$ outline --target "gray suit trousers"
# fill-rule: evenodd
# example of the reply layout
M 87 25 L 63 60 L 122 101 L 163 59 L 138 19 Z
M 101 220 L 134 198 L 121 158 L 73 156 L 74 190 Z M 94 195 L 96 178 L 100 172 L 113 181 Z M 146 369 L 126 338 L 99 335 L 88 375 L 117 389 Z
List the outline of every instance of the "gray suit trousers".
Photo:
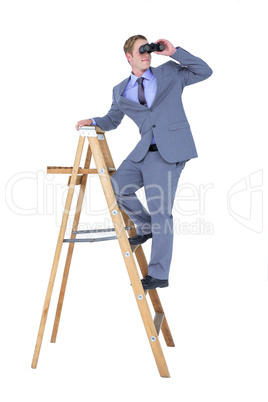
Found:
M 186 162 L 170 163 L 166 162 L 160 155 L 158 151 L 152 152 L 149 150 L 144 159 L 139 162 L 134 162 L 129 159 L 124 160 L 113 176 L 111 180 L 118 204 L 127 214 L 134 223 L 138 234 L 147 234 L 152 232 L 152 241 L 151 256 L 148 268 L 148 274 L 154 278 L 163 279 L 168 279 L 172 255 L 173 241 L 173 220 L 172 211 L 174 200 L 179 178 Z M 145 191 L 146 199 L 149 211 L 147 211 L 138 198 L 135 193 L 143 186 Z

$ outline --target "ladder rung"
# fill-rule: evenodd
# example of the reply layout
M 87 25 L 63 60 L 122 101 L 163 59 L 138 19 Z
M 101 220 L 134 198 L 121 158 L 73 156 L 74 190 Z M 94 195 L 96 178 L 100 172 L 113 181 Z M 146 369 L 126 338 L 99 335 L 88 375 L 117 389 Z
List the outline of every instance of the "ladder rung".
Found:
M 155 315 L 154 322 L 157 333 L 159 336 L 160 331 L 163 321 L 164 317 L 164 313 L 158 312 L 156 312 Z
M 117 239 L 117 236 L 108 236 L 110 237 L 95 238 L 91 238 L 73 239 L 64 239 L 63 242 L 73 243 L 78 242 L 96 242 L 109 240 L 113 240 Z
M 136 250 L 140 245 L 141 244 L 135 245 L 131 244 L 131 246 L 130 244 L 132 252 L 136 251 Z
M 113 228 L 107 228 L 105 229 L 88 230 L 74 231 L 73 230 L 72 234 L 80 234 L 91 233 L 108 232 L 112 232 L 116 230 Z M 125 230 L 130 230 L 134 227 L 125 227 Z
M 47 173 L 50 174 L 72 174 L 73 168 L 74 167 L 64 167 L 48 166 L 47 169 Z M 88 169 L 79 167 L 78 172 L 78 174 L 98 174 L 98 173 L 97 169 Z M 108 171 L 110 172 L 116 171 L 116 169 L 112 167 L 107 167 Z

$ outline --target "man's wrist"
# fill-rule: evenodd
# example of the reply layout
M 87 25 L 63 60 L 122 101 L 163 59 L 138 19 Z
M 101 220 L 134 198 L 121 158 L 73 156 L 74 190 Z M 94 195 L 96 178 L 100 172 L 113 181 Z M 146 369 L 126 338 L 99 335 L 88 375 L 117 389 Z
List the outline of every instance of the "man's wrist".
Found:
M 169 56 L 170 56 L 170 57 L 176 53 L 177 49 L 178 48 L 174 47 L 174 50 L 171 52 Z

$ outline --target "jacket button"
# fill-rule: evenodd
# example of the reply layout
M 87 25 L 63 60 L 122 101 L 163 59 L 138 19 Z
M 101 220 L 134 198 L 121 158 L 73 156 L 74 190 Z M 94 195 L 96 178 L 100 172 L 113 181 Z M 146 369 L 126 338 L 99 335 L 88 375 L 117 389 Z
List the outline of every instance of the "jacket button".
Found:
M 154 128 L 157 126 L 155 125 L 151 126 Z

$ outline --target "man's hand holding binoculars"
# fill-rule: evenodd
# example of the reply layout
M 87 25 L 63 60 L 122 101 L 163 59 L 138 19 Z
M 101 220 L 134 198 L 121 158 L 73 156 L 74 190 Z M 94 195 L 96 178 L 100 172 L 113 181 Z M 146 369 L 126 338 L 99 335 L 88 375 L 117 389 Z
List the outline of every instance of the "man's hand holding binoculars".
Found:
M 157 54 L 168 56 L 172 56 L 176 51 L 176 48 L 174 47 L 172 43 L 165 39 L 160 39 L 153 43 L 158 44 L 162 44 L 164 46 L 164 50 L 159 52 L 160 51 L 155 51 L 156 55 Z

